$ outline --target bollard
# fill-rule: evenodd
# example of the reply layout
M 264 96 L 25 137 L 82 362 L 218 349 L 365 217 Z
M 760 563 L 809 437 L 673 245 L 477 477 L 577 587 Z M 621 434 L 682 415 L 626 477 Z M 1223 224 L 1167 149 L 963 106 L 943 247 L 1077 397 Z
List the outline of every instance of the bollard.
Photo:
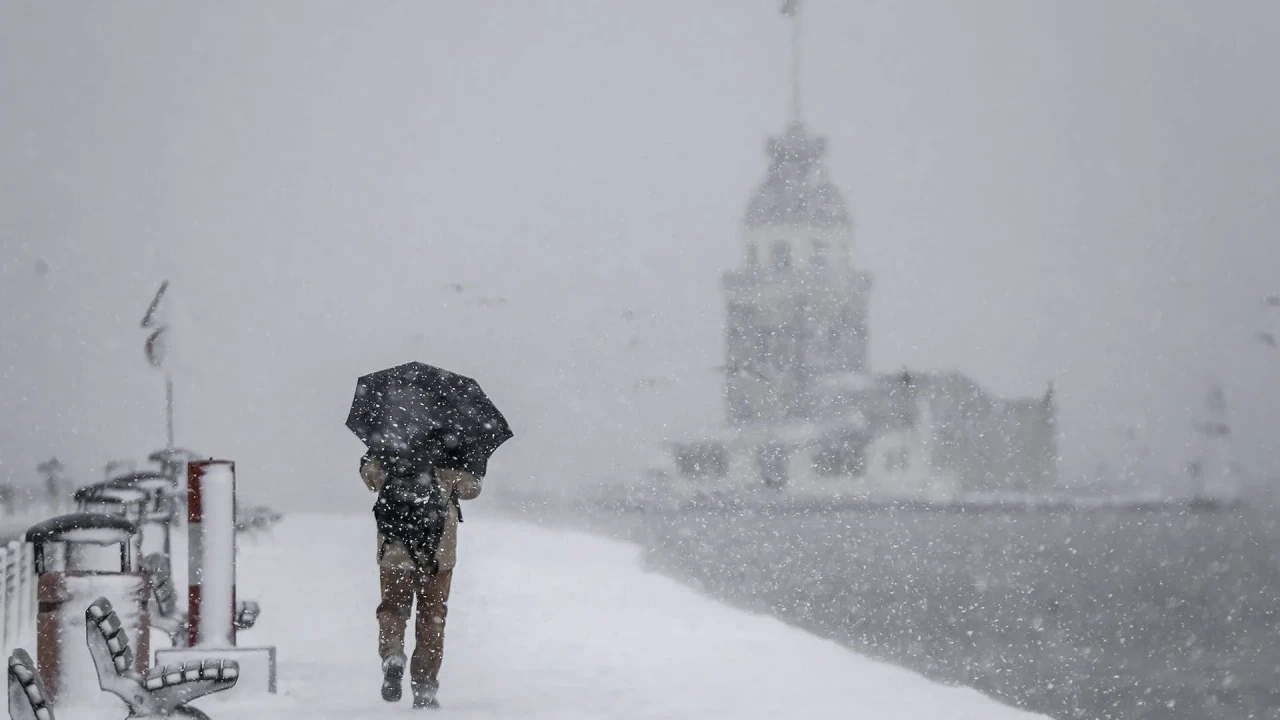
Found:
M 194 647 L 235 647 L 235 620 L 236 609 L 235 586 L 235 468 L 233 462 L 209 460 L 190 464 L 188 480 L 188 521 L 189 553 L 188 564 L 190 645 Z
M 256 615 L 256 604 L 246 603 L 245 614 L 237 610 L 235 581 L 236 551 L 236 497 L 235 463 L 228 461 L 209 460 L 189 463 L 187 483 L 188 558 L 189 602 L 188 607 L 189 647 L 157 650 L 156 663 L 170 664 L 214 657 L 238 662 L 240 677 L 235 689 L 225 695 L 238 698 L 276 692 L 276 660 L 274 647 L 245 648 L 236 646 L 236 629 L 243 616 Z
M 158 552 L 169 558 L 171 552 L 171 527 L 176 506 L 176 486 L 168 475 L 153 471 L 144 471 L 125 474 L 112 479 L 103 485 L 113 490 L 138 490 L 146 495 L 137 520 L 141 534 L 141 550 L 144 557 Z
M 148 666 L 150 625 L 147 610 L 148 591 L 136 552 L 137 527 L 123 517 L 94 513 L 74 513 L 53 518 L 27 529 L 26 540 L 34 545 L 34 564 L 38 578 L 37 659 L 41 676 L 56 707 L 95 704 L 100 695 L 96 668 L 83 643 L 85 628 L 84 609 L 100 596 L 107 597 L 118 610 L 123 624 L 138 641 L 137 672 L 145 674 Z

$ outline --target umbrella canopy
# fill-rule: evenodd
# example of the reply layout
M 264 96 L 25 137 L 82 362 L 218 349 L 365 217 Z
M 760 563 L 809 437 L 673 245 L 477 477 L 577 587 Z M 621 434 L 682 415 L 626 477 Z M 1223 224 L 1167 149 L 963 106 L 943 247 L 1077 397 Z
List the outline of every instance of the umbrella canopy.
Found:
M 483 477 L 491 453 L 514 435 L 506 420 L 474 379 L 419 362 L 413 362 L 359 377 L 346 425 L 373 453 L 391 456 L 419 468 L 426 466 L 459 468 Z

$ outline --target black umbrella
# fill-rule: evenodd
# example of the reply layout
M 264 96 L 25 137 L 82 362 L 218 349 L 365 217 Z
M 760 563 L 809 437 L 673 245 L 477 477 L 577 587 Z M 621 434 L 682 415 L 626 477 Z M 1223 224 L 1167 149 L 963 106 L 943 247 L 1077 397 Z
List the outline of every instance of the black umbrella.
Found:
M 359 378 L 346 425 L 373 453 L 393 457 L 418 469 L 426 465 L 467 470 L 482 477 L 491 454 L 513 434 L 506 420 L 474 379 L 418 362 L 412 362 L 367 375 Z

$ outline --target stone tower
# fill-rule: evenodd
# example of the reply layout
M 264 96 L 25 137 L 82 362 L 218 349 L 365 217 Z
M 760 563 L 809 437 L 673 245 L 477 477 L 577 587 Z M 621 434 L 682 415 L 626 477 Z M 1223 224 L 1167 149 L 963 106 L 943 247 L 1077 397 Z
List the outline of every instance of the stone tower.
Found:
M 811 419 L 815 409 L 814 382 L 824 376 L 865 372 L 867 348 L 866 311 L 871 279 L 853 265 L 853 230 L 848 208 L 838 188 L 829 180 L 824 158 L 826 139 L 810 133 L 801 119 L 799 97 L 799 2 L 787 2 L 782 10 L 793 21 L 792 121 L 784 133 L 768 140 L 769 169 L 749 203 L 744 222 L 744 265 L 723 275 L 726 308 L 726 403 L 730 423 L 765 423 Z

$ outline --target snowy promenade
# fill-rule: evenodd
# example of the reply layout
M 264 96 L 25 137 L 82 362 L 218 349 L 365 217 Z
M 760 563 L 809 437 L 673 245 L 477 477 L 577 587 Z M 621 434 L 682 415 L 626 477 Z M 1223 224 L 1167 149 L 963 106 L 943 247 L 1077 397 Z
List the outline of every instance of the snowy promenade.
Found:
M 763 719 L 856 718 L 863 720 L 1010 720 L 1034 716 L 998 705 L 972 690 L 937 686 L 909 672 L 869 660 L 771 619 L 724 607 L 665 578 L 639 569 L 635 547 L 583 534 L 546 530 L 471 512 L 461 530 L 460 565 L 453 585 L 441 695 L 444 709 L 429 716 L 444 719 L 544 718 L 561 720 L 619 718 Z M 379 699 L 374 616 L 377 594 L 372 520 L 366 517 L 291 516 L 275 530 L 275 540 L 241 544 L 239 596 L 262 600 L 263 614 L 258 627 L 242 635 L 242 645 L 275 644 L 279 650 L 280 695 L 263 706 L 248 708 L 212 698 L 195 703 L 217 720 L 247 719 L 352 720 L 419 714 L 405 702 L 390 707 Z

